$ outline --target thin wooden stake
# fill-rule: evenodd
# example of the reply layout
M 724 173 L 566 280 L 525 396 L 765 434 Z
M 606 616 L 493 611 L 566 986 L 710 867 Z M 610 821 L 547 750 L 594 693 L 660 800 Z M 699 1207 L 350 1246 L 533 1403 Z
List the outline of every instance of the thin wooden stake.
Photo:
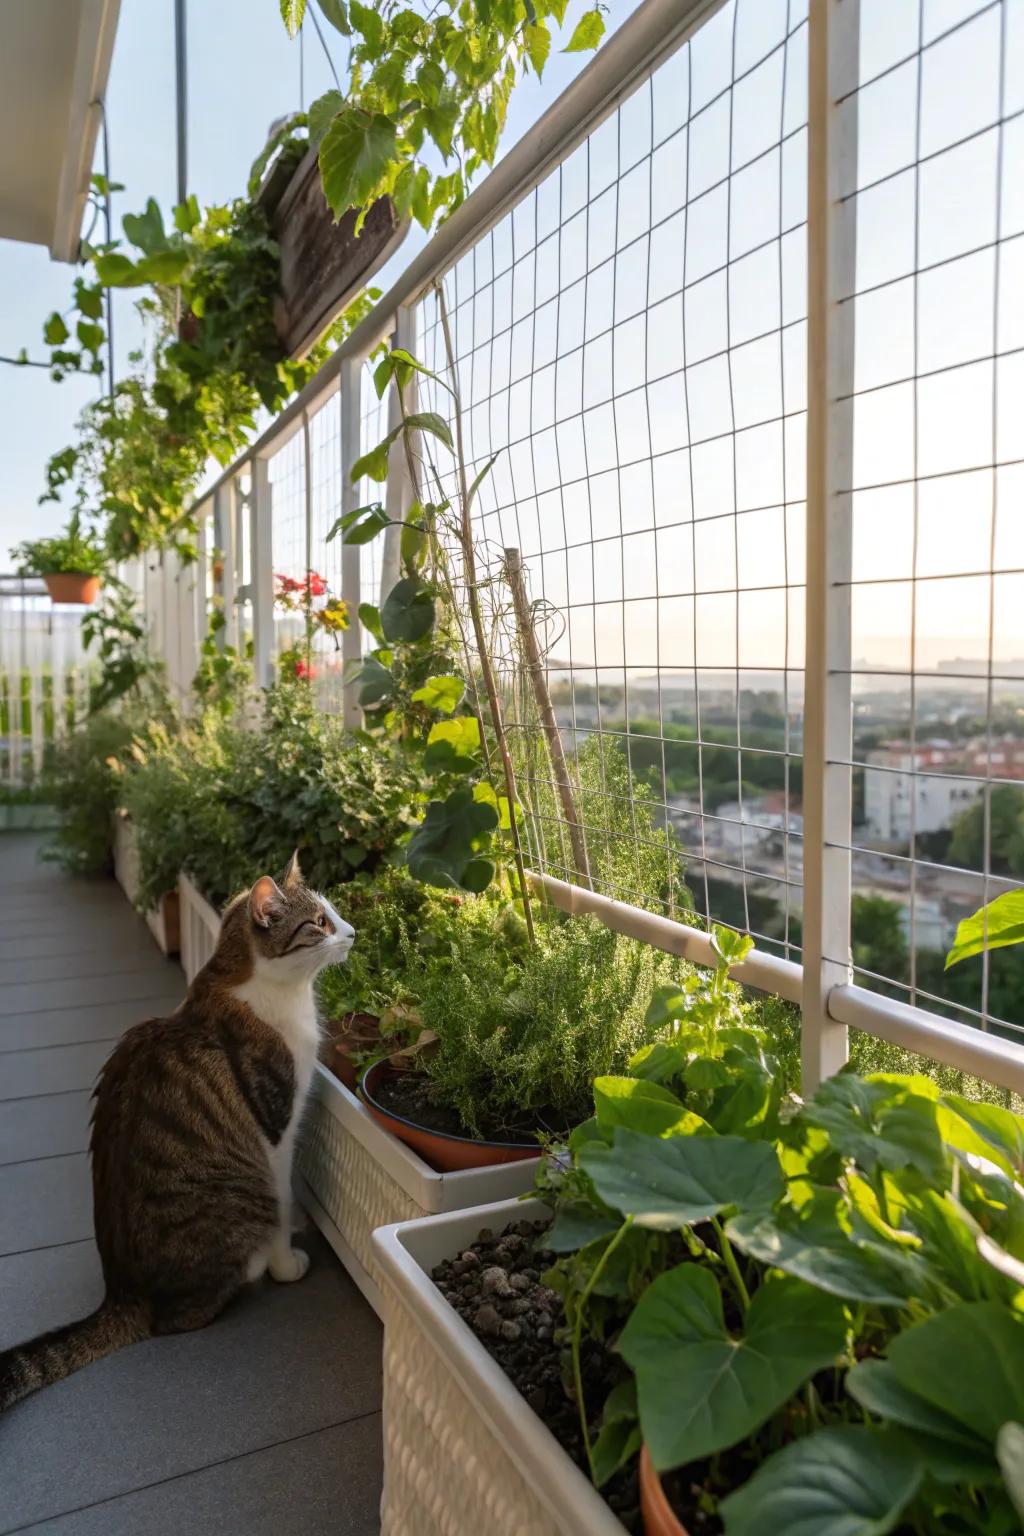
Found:
M 537 638 L 526 588 L 521 553 L 517 548 L 506 548 L 504 552 L 506 577 L 512 596 L 517 629 L 547 745 L 571 845 L 578 882 L 589 889 L 593 888 L 584 830 L 578 815 L 573 788 L 559 728 L 549 693 L 543 660 Z

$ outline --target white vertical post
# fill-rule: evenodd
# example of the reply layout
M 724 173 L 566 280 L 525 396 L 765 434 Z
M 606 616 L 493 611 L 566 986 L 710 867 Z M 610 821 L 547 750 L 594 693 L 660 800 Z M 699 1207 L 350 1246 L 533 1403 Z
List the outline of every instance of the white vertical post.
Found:
M 361 452 L 361 360 L 347 357 L 341 365 L 339 403 L 340 414 L 341 510 L 342 515 L 358 507 L 358 487 L 352 482 L 351 471 Z M 346 681 L 343 690 L 343 721 L 349 729 L 360 729 L 362 717 L 357 698 L 357 685 L 347 679 L 361 659 L 361 627 L 358 617 L 361 593 L 360 546 L 343 543 L 341 558 L 341 594 L 349 609 L 350 625 L 343 635 L 342 650 Z
M 392 523 L 385 531 L 381 567 L 379 600 L 381 607 L 401 575 L 401 529 L 396 523 L 405 518 L 414 499 L 405 443 L 400 435 L 390 447 L 385 509 Z M 416 309 L 408 305 L 399 307 L 392 344 L 415 355 L 417 343 Z M 401 403 L 397 384 L 393 379 L 389 392 L 388 433 L 397 429 L 401 421 Z M 414 372 L 404 394 L 407 413 L 417 410 L 417 376 Z
M 850 980 L 851 820 L 851 698 L 850 581 L 852 570 L 851 502 L 853 429 L 854 303 L 856 241 L 855 199 L 850 196 L 856 184 L 859 41 L 859 0 L 811 0 L 809 19 L 807 561 L 804 764 L 804 862 L 802 1056 L 804 1093 L 844 1065 L 848 1055 L 847 1029 L 829 1018 L 828 999 L 832 987 Z
M 251 583 L 254 653 L 253 660 L 255 681 L 259 688 L 269 688 L 273 682 L 274 630 L 274 607 L 272 507 L 268 460 L 256 457 L 251 466 L 250 514 Z
M 193 591 L 194 601 L 194 627 L 196 639 L 196 668 L 198 668 L 200 651 L 207 634 L 208 624 L 208 599 L 210 572 L 210 550 L 209 546 L 210 528 L 209 507 L 205 502 L 197 515 L 197 547 L 198 553 L 195 582 Z
M 236 599 L 237 577 L 236 561 L 235 481 L 231 480 L 214 493 L 214 542 L 221 559 L 221 573 L 219 581 L 215 582 L 215 588 L 222 598 L 225 625 L 221 632 L 221 644 L 237 646 L 237 622 Z

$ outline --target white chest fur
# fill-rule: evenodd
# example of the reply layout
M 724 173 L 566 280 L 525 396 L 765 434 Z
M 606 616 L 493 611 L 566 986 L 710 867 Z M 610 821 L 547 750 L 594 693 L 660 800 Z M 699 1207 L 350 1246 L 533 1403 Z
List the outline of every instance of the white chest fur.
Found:
M 233 989 L 235 996 L 250 1008 L 255 1015 L 278 1032 L 291 1052 L 295 1070 L 295 1101 L 292 1118 L 292 1127 L 301 1114 L 309 1090 L 317 1054 L 319 1034 L 316 1007 L 311 980 L 281 981 L 270 979 L 258 969 L 248 981 Z

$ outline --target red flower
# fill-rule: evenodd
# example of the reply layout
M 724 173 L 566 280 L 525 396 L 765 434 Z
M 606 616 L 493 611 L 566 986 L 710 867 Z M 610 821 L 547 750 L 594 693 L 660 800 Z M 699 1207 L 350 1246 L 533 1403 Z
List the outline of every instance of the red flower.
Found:
M 298 679 L 311 681 L 316 677 L 316 669 L 307 663 L 305 659 L 299 658 L 295 663 L 295 674 Z
M 326 579 L 314 571 L 307 572 L 307 582 L 308 590 L 311 596 L 317 597 L 325 595 L 328 589 L 328 585 Z

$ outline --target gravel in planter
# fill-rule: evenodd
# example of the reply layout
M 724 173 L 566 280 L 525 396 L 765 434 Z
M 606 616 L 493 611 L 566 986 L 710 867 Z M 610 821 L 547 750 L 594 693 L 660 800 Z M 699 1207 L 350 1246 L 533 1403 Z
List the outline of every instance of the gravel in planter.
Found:
M 571 1388 L 571 1366 L 564 1336 L 566 1325 L 561 1296 L 543 1284 L 543 1276 L 557 1257 L 541 1245 L 548 1223 L 525 1220 L 508 1225 L 499 1235 L 484 1227 L 472 1247 L 435 1267 L 431 1277 L 442 1295 L 466 1323 L 577 1465 L 587 1474 L 587 1464 L 575 1400 Z M 584 1341 L 581 1361 L 585 1396 L 598 1415 L 614 1382 L 614 1357 L 593 1341 Z M 613 1479 L 601 1492 L 628 1531 L 641 1531 L 636 1468 Z M 596 1437 L 598 1425 L 591 1424 L 591 1434 Z

